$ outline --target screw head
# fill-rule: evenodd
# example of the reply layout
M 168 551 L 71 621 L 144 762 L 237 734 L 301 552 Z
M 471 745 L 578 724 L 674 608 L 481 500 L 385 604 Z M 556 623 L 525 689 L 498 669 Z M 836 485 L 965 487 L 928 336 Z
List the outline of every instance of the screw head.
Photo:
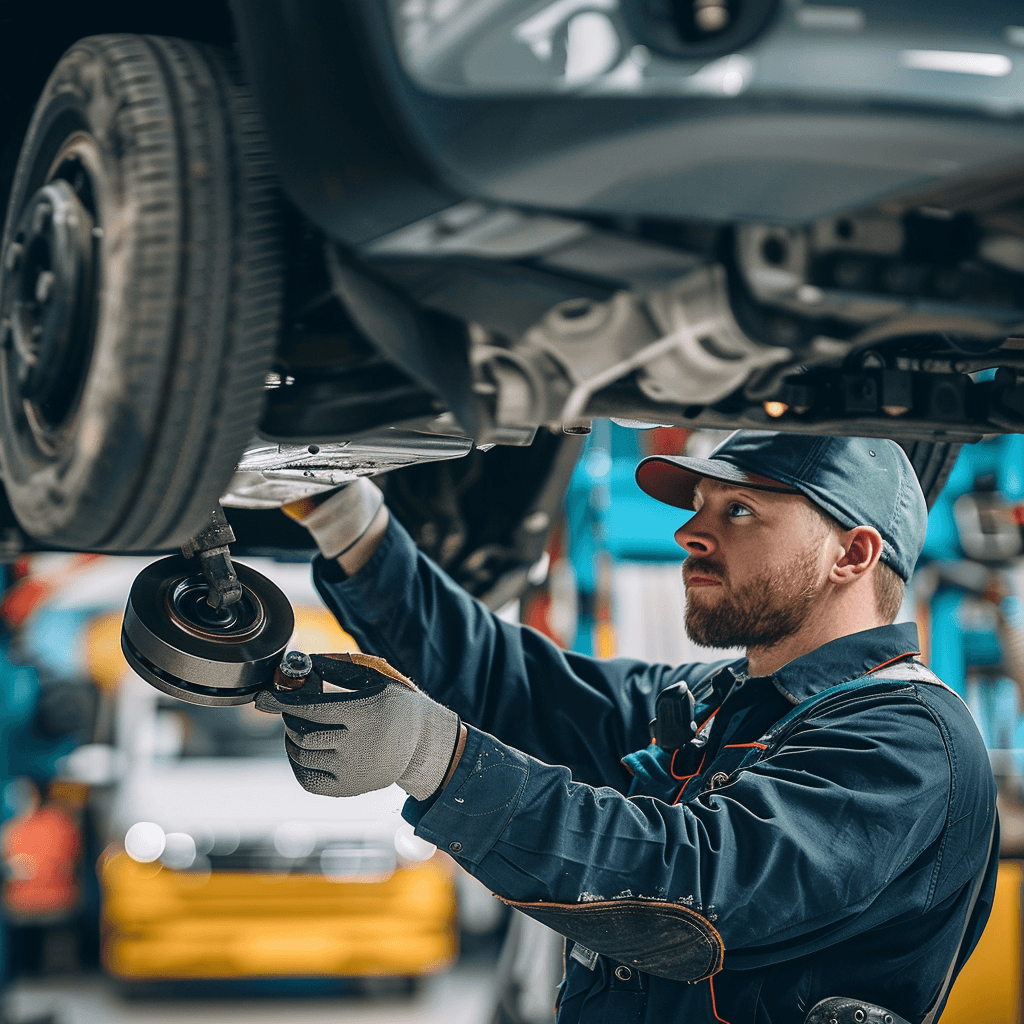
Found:
M 36 281 L 35 294 L 36 301 L 41 304 L 46 304 L 52 296 L 56 280 L 55 272 L 47 270 L 40 273 Z
M 289 679 L 304 679 L 311 672 L 313 667 L 311 659 L 308 654 L 293 649 L 285 654 L 280 664 L 280 672 Z
M 33 234 L 37 234 L 41 233 L 51 220 L 53 215 L 53 206 L 48 202 L 39 202 L 34 209 L 32 219 L 32 230 Z
M 25 251 L 24 246 L 20 243 L 14 242 L 9 245 L 5 257 L 4 267 L 10 273 L 15 272 L 20 265 Z

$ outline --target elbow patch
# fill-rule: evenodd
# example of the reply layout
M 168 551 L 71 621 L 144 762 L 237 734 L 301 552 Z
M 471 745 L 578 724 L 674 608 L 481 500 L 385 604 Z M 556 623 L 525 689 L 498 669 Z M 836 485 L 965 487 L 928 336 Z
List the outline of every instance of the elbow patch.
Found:
M 509 905 L 568 938 L 612 960 L 656 976 L 679 981 L 694 982 L 710 977 L 722 969 L 724 946 L 718 931 L 703 917 L 687 907 L 662 901 L 632 900 L 625 899 L 574 904 L 504 901 Z

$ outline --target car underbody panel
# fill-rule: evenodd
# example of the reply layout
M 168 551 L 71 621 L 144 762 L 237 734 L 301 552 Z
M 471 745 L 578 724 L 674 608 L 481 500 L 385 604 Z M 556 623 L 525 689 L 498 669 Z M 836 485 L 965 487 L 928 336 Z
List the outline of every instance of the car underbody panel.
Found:
M 275 0 L 235 8 L 241 49 L 276 143 L 279 171 L 291 198 L 334 242 L 327 258 L 334 290 L 374 348 L 440 397 L 477 443 L 525 443 L 540 424 L 572 424 L 602 415 L 715 428 L 737 426 L 963 440 L 1024 425 L 1015 377 L 1024 325 L 1024 161 L 1011 50 L 992 52 L 993 27 L 1012 23 L 1012 5 L 989 2 L 962 25 L 878 3 L 862 5 L 849 25 L 828 8 L 747 4 L 732 30 L 700 37 L 657 21 L 657 5 L 606 3 L 456 5 L 443 21 L 402 5 L 310 4 L 303 19 L 289 19 Z M 453 323 L 465 331 L 465 359 L 456 360 L 450 333 Z M 590 65 L 573 56 L 582 31 L 590 32 Z M 421 359 L 430 343 L 447 355 L 443 362 Z M 359 82 L 363 103 L 338 104 Z M 962 66 L 942 71 L 955 42 Z M 299 89 L 307 100 L 293 117 Z
M 192 413 L 191 427 L 174 432 L 164 409 L 136 428 L 106 424 L 107 437 L 131 439 L 120 465 L 126 512 L 102 532 L 39 523 L 76 519 L 47 508 L 43 486 L 27 471 L 10 495 L 11 551 L 31 546 L 169 550 L 201 526 L 199 510 L 221 499 L 248 525 L 278 505 L 360 476 L 385 474 L 387 492 L 423 545 L 482 593 L 505 594 L 500 573 L 522 574 L 539 555 L 547 529 L 522 533 L 525 520 L 551 520 L 572 467 L 577 436 L 601 417 L 694 428 L 751 428 L 893 437 L 920 454 L 914 465 L 935 485 L 948 470 L 952 446 L 993 432 L 1024 431 L 1024 135 L 1015 4 L 986 0 L 968 19 L 872 0 L 854 9 L 752 0 L 666 5 L 651 0 L 423 4 L 240 0 L 209 12 L 181 5 L 173 14 L 110 1 L 66 14 L 48 35 L 41 12 L 4 13 L 9 38 L 46 37 L 25 79 L 10 79 L 0 180 L 11 195 L 0 275 L 12 424 L 39 418 L 38 379 L 60 378 L 61 403 L 47 400 L 41 467 L 64 481 L 60 467 L 86 450 L 78 394 L 92 395 L 106 379 L 93 324 L 116 298 L 119 270 L 110 241 L 133 200 L 117 183 L 136 172 L 132 151 L 139 139 L 89 96 L 96 77 L 78 75 L 81 52 L 108 70 L 145 58 L 168 99 L 168 125 L 185 109 L 195 112 L 181 154 L 166 142 L 168 162 L 190 173 L 168 177 L 179 231 L 164 256 L 180 260 L 197 294 L 218 276 L 246 269 L 251 307 L 201 346 L 214 371 L 191 370 L 186 341 L 159 353 L 180 396 L 201 379 L 212 410 L 228 408 L 217 390 L 246 388 L 263 396 L 244 416 Z M 147 476 L 157 517 L 131 505 L 130 474 L 176 451 L 174 473 L 188 464 L 199 492 Z M 227 264 L 195 238 L 244 237 L 237 226 L 266 219 L 258 234 L 273 288 L 246 256 L 247 242 Z M 510 498 L 510 515 L 494 517 L 474 480 L 530 475 Z M 222 155 L 219 185 L 200 206 L 202 150 Z M 66 205 L 91 232 L 52 230 L 38 211 Z M 202 68 L 217 70 L 222 108 L 231 116 L 218 125 Z M 77 123 L 65 132 L 60 97 L 79 89 Z M 211 425 L 221 415 L 213 466 L 202 466 Z M 50 127 L 25 132 L 32 106 L 56 62 L 34 122 Z M 58 351 L 68 372 L 46 377 L 45 352 Z M 85 342 L 69 346 L 60 323 L 73 323 Z M 183 299 L 165 288 L 160 309 L 181 309 Z M 265 549 L 275 530 L 252 530 L 253 545 Z M 104 132 L 125 131 L 120 148 L 106 145 Z M 101 494 L 104 480 L 90 477 L 80 487 Z M 5 475 L 18 461 L 6 439 Z M 144 237 L 132 266 L 150 260 Z M 75 157 L 54 163 L 47 146 Z

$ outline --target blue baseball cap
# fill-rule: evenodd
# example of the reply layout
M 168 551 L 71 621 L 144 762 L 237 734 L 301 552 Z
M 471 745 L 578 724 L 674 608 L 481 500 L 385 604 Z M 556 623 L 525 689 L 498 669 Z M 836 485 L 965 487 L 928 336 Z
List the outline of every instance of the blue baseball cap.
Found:
M 927 526 L 927 505 L 916 474 L 903 449 L 893 440 L 872 438 L 817 436 L 738 429 L 705 458 L 659 455 L 643 459 L 636 469 L 636 480 L 641 489 L 661 502 L 693 511 L 695 486 L 704 477 L 763 490 L 802 494 L 849 529 L 863 524 L 877 529 L 883 540 L 881 560 L 908 581 L 923 547 Z M 779 487 L 750 479 L 750 474 L 777 482 Z

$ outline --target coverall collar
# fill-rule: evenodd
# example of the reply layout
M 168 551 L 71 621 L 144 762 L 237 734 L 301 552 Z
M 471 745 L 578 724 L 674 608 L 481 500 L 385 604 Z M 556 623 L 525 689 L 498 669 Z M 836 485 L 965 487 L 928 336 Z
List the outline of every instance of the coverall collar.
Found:
M 797 704 L 811 697 L 822 690 L 860 677 L 892 661 L 920 652 L 917 625 L 911 621 L 878 627 L 847 635 L 827 643 L 786 664 L 770 677 L 773 684 L 788 701 Z

